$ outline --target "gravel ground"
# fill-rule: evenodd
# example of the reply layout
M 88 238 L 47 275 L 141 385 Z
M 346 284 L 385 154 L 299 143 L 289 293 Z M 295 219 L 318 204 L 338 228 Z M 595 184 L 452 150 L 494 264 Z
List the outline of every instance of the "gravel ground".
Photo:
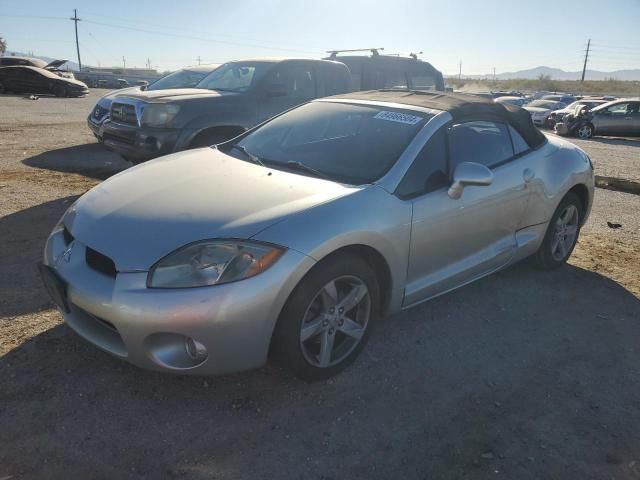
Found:
M 236 375 L 206 378 L 159 375 L 129 366 L 90 346 L 63 325 L 45 296 L 34 267 L 48 233 L 64 210 L 79 194 L 128 165 L 96 144 L 83 122 L 100 92 L 93 91 L 88 99 L 25 99 L 0 95 L 0 312 L 0 479 L 93 478 L 220 478 L 390 479 L 640 479 L 640 196 L 597 189 L 594 209 L 569 265 L 552 273 L 542 273 L 523 263 L 381 322 L 359 361 L 332 381 L 309 384 L 292 379 L 273 367 Z M 585 145 L 598 169 L 638 172 L 636 143 L 608 144 L 595 140 Z M 610 229 L 606 221 L 623 225 Z

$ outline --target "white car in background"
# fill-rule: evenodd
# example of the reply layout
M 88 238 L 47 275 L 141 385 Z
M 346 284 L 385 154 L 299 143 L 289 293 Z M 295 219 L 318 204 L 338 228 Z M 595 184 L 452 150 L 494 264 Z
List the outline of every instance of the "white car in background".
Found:
M 528 111 L 531 115 L 532 120 L 535 125 L 539 127 L 544 127 L 547 120 L 551 113 L 566 107 L 566 103 L 550 100 L 535 100 L 523 108 Z
M 503 96 L 494 99 L 494 102 L 502 104 L 506 104 L 513 105 L 521 107 L 525 104 L 525 99 L 524 97 L 514 96 Z

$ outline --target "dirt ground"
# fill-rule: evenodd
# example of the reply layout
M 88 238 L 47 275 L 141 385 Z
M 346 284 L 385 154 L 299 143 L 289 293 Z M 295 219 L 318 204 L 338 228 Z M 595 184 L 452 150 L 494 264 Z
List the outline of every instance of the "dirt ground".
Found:
M 241 374 L 210 378 L 161 375 L 137 369 L 92 347 L 67 328 L 47 299 L 34 268 L 49 232 L 70 203 L 89 188 L 129 165 L 96 144 L 85 124 L 86 115 L 102 91 L 93 91 L 88 98 L 27 100 L 17 96 L 0 96 L 0 479 L 116 478 L 135 479 L 177 478 L 216 479 L 290 478 L 295 479 L 640 479 L 640 196 L 597 189 L 594 208 L 569 265 L 552 273 L 540 272 L 523 263 L 379 323 L 362 355 L 353 366 L 332 380 L 309 384 L 291 378 L 271 366 Z M 580 145 L 590 153 L 598 170 L 640 177 L 640 142 L 623 140 L 607 143 L 598 139 Z M 607 227 L 607 221 L 623 225 L 615 230 Z

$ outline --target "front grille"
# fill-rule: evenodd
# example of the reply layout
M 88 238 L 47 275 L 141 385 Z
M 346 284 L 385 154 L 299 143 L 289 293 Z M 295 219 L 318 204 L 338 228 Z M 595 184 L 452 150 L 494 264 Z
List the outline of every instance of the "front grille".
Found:
M 93 111 L 93 118 L 99 121 L 103 119 L 103 118 L 109 111 L 108 109 L 103 107 L 99 105 L 96 105 Z
M 111 112 L 110 116 L 112 121 L 125 124 L 132 125 L 137 125 L 137 118 L 135 108 L 134 106 L 129 104 L 123 103 L 114 102 L 111 106 Z
M 108 276 L 115 278 L 117 273 L 115 265 L 112 259 L 88 247 L 86 247 L 85 259 L 88 266 L 93 269 Z

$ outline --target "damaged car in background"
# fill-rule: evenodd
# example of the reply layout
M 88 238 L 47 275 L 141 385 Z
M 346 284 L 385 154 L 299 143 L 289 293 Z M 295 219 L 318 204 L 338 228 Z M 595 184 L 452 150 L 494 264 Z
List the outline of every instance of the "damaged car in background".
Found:
M 82 337 L 110 354 L 144 368 L 183 374 L 212 375 L 261 367 L 270 356 L 301 379 L 316 380 L 333 376 L 351 363 L 363 349 L 377 321 L 530 257 L 541 269 L 555 269 L 567 262 L 591 208 L 594 192 L 593 166 L 584 151 L 558 137 L 542 135 L 524 110 L 477 97 L 401 89 L 352 93 L 313 101 L 290 110 L 223 144 L 172 154 L 113 176 L 78 199 L 65 213 L 48 238 L 40 270 L 47 290 L 61 312 L 65 322 Z M 217 80 L 239 81 L 232 68 L 250 68 L 245 64 L 228 66 Z M 275 93 L 277 84 L 269 80 L 262 88 Z M 153 112 L 158 119 L 170 111 Z
M 75 79 L 62 77 L 46 69 L 30 66 L 8 66 L 4 67 L 0 67 L 0 93 L 52 94 L 58 97 L 76 97 L 88 95 L 89 90 L 86 84 Z

